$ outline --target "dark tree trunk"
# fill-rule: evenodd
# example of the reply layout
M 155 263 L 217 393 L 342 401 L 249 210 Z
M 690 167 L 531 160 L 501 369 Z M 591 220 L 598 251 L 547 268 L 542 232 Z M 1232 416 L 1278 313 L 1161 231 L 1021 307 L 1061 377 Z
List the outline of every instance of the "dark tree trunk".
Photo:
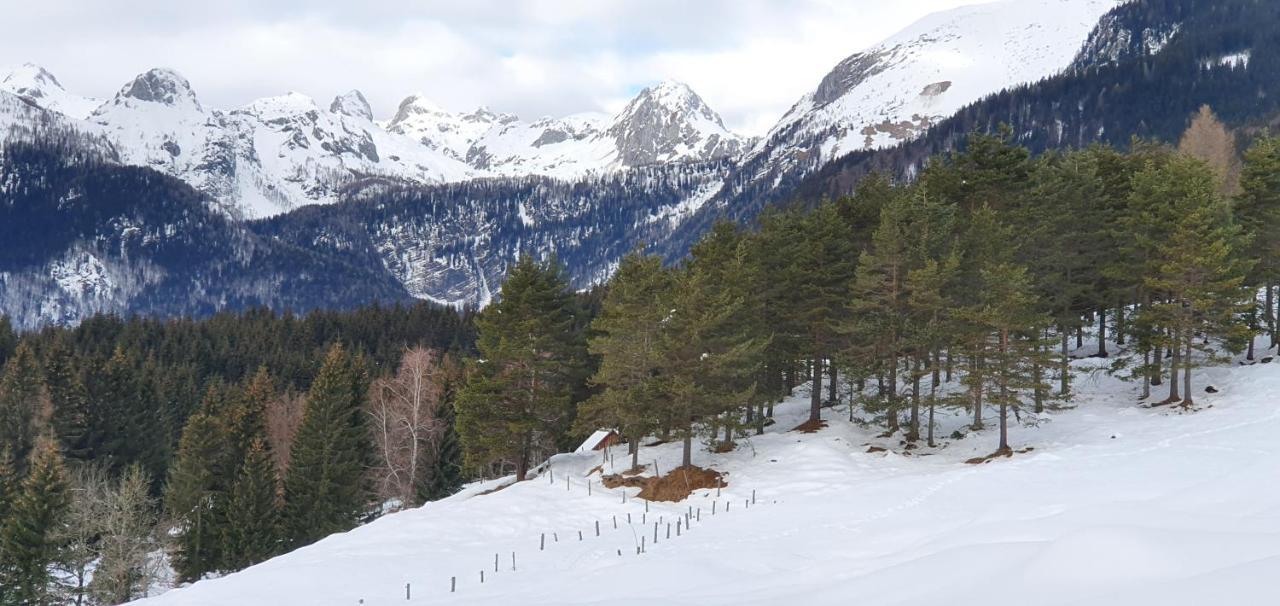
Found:
M 690 467 L 692 464 L 691 458 L 692 454 L 692 436 L 693 432 L 692 427 L 692 420 L 684 433 L 683 439 L 682 462 L 682 467 Z
M 1275 304 L 1274 290 L 1275 286 L 1272 284 L 1268 284 L 1265 293 L 1266 315 L 1270 339 L 1269 344 L 1269 349 L 1277 347 L 1277 316 Z
M 516 482 L 523 482 L 529 473 L 529 436 L 521 437 L 520 456 L 516 456 Z
M 632 460 L 631 469 L 639 469 L 640 438 L 636 437 L 631 440 L 630 448 Z
M 829 395 L 828 399 L 832 406 L 838 404 L 838 390 L 837 386 L 838 382 L 838 373 L 836 365 L 833 363 L 829 363 Z
M 1257 298 L 1256 293 L 1251 295 L 1251 308 L 1249 326 L 1250 330 L 1249 339 L 1247 346 L 1246 357 L 1246 361 L 1254 361 L 1255 357 L 1255 345 L 1254 341 L 1258 331 L 1257 310 Z
M 1061 340 L 1060 381 L 1060 387 L 1058 395 L 1065 398 L 1069 395 L 1070 371 L 1069 336 L 1068 328 L 1064 325 L 1060 326 Z
M 1151 359 L 1151 352 L 1148 350 L 1144 350 L 1143 355 L 1144 359 L 1143 366 L 1143 382 L 1141 395 L 1141 399 L 1145 400 L 1149 398 L 1151 393 L 1151 373 L 1150 369 Z
M 1152 365 L 1150 373 L 1151 383 L 1153 387 L 1163 385 L 1163 367 L 1165 356 L 1162 344 L 1155 344 L 1152 360 Z
M 979 430 L 983 428 L 982 412 L 983 404 L 983 390 L 981 381 L 975 381 L 970 391 L 972 392 L 973 420 L 971 427 L 974 430 Z M 982 369 L 981 361 L 978 356 L 974 356 L 974 360 L 970 363 L 974 377 L 979 376 Z
M 1192 366 L 1191 362 L 1192 348 L 1192 337 L 1187 336 L 1183 358 L 1183 376 L 1184 384 L 1182 406 L 1189 408 L 1194 405 L 1194 398 L 1192 392 Z
M 1173 357 L 1170 363 L 1170 388 L 1169 395 L 1166 401 L 1169 403 L 1177 402 L 1181 399 L 1179 393 L 1179 374 L 1180 352 L 1181 352 L 1179 336 L 1175 333 L 1173 342 L 1170 348 L 1173 352 Z
M 822 373 L 822 359 L 819 354 L 813 361 L 812 372 L 811 405 L 810 412 L 810 421 L 815 423 L 819 421 L 821 417 L 821 397 L 822 393 L 821 389 Z
M 1125 304 L 1123 300 L 1117 305 L 1115 316 L 1115 340 L 1117 345 L 1124 345 L 1126 336 L 1125 327 Z
M 1079 349 L 1083 347 L 1083 324 L 1076 327 L 1076 349 Z
M 907 437 L 908 441 L 915 442 L 919 440 L 920 431 L 920 421 L 919 417 L 920 403 L 920 389 L 922 374 L 921 370 L 922 366 L 920 360 L 917 356 L 913 361 L 911 408 L 910 415 L 910 425 Z
M 1002 402 L 1000 406 L 1000 435 L 998 452 L 1006 452 L 1010 450 L 1008 443 L 1008 434 L 1007 411 L 1008 407 L 1006 403 Z
M 1009 450 L 1008 441 L 1007 417 L 1009 396 L 1008 379 L 1008 359 L 1009 339 L 1008 330 L 1002 330 L 1000 337 L 1000 373 L 999 377 L 1000 399 L 1000 443 L 998 451 L 1005 452 Z
M 896 432 L 899 428 L 899 421 L 897 416 L 898 408 L 898 379 L 897 375 L 898 365 L 898 361 L 896 357 L 889 359 L 889 364 L 887 381 L 888 391 L 887 397 L 889 417 L 888 418 L 888 428 L 891 433 Z
M 1105 308 L 1099 308 L 1097 317 L 1098 321 L 1098 350 L 1097 357 L 1105 358 L 1109 356 L 1107 349 L 1106 336 L 1106 317 Z

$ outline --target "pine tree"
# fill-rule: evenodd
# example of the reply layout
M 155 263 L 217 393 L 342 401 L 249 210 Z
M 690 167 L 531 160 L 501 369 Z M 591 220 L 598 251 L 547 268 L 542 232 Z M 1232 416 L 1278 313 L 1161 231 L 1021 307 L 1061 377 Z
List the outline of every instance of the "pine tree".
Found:
M 7 449 L 13 453 L 21 468 L 36 439 L 38 425 L 45 408 L 45 394 L 36 357 L 28 344 L 22 342 L 5 363 L 0 378 L 0 449 Z
M 1262 318 L 1270 338 L 1269 348 L 1275 348 L 1280 338 L 1277 334 L 1276 287 L 1280 282 L 1280 139 L 1267 134 L 1258 138 L 1245 153 L 1241 182 L 1241 194 L 1236 203 L 1236 213 L 1240 224 L 1251 241 L 1252 257 L 1256 262 L 1248 280 L 1249 286 L 1264 288 Z
M 18 335 L 14 329 L 8 316 L 0 315 L 0 365 L 3 365 L 14 352 L 19 341 Z
M 7 448 L 0 448 L 0 529 L 2 529 L 13 502 L 17 495 L 19 487 L 19 479 L 11 450 Z
M 1181 195 L 1166 199 L 1180 215 L 1168 239 L 1157 245 L 1158 269 L 1145 280 L 1148 287 L 1167 296 L 1165 301 L 1151 307 L 1152 320 L 1172 333 L 1174 346 L 1181 348 L 1180 368 L 1174 368 L 1175 383 L 1178 370 L 1183 373 L 1182 406 L 1189 407 L 1195 402 L 1191 390 L 1193 369 L 1202 364 L 1193 354 L 1198 351 L 1206 358 L 1214 359 L 1216 349 L 1200 335 L 1219 337 L 1229 349 L 1237 350 L 1251 334 L 1238 316 L 1248 310 L 1245 282 L 1251 264 L 1239 254 L 1247 240 L 1232 219 L 1230 205 L 1217 193 L 1213 175 L 1199 160 L 1181 159 L 1172 163 L 1160 176 L 1171 181 Z
M 90 416 L 88 394 L 81 376 L 77 371 L 67 339 L 59 338 L 54 340 L 44 359 L 44 379 L 52 409 L 52 424 L 66 458 L 79 461 L 90 461 L 93 455 L 89 423 Z
M 178 525 L 176 536 L 177 549 L 174 559 L 174 567 L 181 580 L 196 581 L 208 573 L 222 569 L 225 562 L 221 539 L 234 460 L 233 446 L 225 419 L 219 416 L 222 395 L 217 387 L 211 387 L 200 411 L 190 417 L 184 429 L 177 456 L 169 474 L 165 494 L 165 508 Z
M 736 423 L 733 415 L 756 404 L 760 396 L 755 389 L 768 338 L 754 330 L 760 325 L 751 321 L 751 298 L 748 292 L 748 256 L 744 249 L 745 241 L 739 227 L 721 222 L 694 248 L 688 265 L 676 275 L 670 313 L 661 332 L 663 365 L 659 368 L 664 396 L 659 401 L 663 406 L 660 413 L 683 443 L 682 467 L 691 465 L 692 441 L 701 424 L 715 428 L 717 419 L 730 435 Z
M 235 446 L 235 460 L 239 461 L 244 459 L 254 442 L 266 439 L 266 410 L 276 395 L 274 381 L 266 367 L 260 367 L 253 376 L 239 389 L 234 392 L 227 415 L 227 421 L 232 442 Z
M 92 407 L 89 421 L 91 440 L 96 459 L 105 461 L 113 473 L 118 474 L 132 462 L 142 464 L 149 476 L 155 478 L 164 471 L 169 455 L 169 431 L 164 412 L 155 396 L 154 386 L 142 367 L 130 357 L 122 346 L 117 346 L 113 354 L 96 374 L 89 391 Z
M 264 441 L 260 438 L 251 443 L 231 490 L 226 517 L 222 550 L 224 554 L 226 566 L 232 570 L 238 570 L 264 561 L 277 553 L 279 548 L 279 530 L 278 481 L 270 453 Z
M 909 293 L 907 304 L 910 315 L 911 331 L 909 336 L 914 350 L 929 353 L 924 370 L 931 374 L 929 395 L 923 399 L 927 408 L 926 441 L 929 446 L 935 446 L 935 410 L 944 397 L 940 392 L 942 366 L 941 351 L 952 341 L 954 328 L 952 317 L 953 306 L 946 296 L 950 281 L 954 279 L 961 258 L 953 252 L 941 259 L 926 259 L 922 267 L 910 271 L 907 277 L 907 289 Z
M 661 407 L 662 389 L 658 370 L 662 365 L 661 332 L 670 310 L 672 274 L 662 267 L 661 258 L 632 255 L 623 259 L 611 282 L 602 310 L 592 324 L 593 336 L 589 343 L 591 353 L 601 357 L 600 366 L 591 382 L 605 390 L 583 404 L 578 414 L 578 431 L 584 434 L 601 427 L 614 428 L 631 443 L 632 467 L 639 467 L 639 441 L 657 428 L 661 421 L 653 413 Z
M 976 353 L 979 357 L 978 372 L 966 376 L 965 382 L 980 393 L 985 390 L 987 403 L 999 406 L 999 443 L 996 454 L 1011 454 L 1008 438 L 1008 414 L 1010 409 L 1017 411 L 1022 405 L 1026 392 L 1044 389 L 1034 369 L 1043 354 L 1038 339 L 1048 319 L 1039 313 L 1030 279 L 1025 269 L 1008 263 L 997 263 L 982 269 L 981 304 L 959 311 L 967 321 L 988 333 Z
M 567 282 L 555 262 L 542 265 L 525 255 L 510 271 L 502 287 L 503 298 L 477 316 L 479 358 L 473 363 L 457 400 L 457 427 L 469 464 L 478 468 L 494 464 L 513 464 L 517 480 L 522 482 L 536 456 L 554 451 L 558 440 L 571 425 L 573 392 L 579 387 L 588 366 L 586 343 Z
M 426 502 L 441 499 L 458 492 L 463 484 L 462 466 L 463 462 L 463 453 L 456 429 L 456 416 L 451 398 L 447 398 L 438 413 L 438 421 L 444 426 L 436 444 L 436 451 L 427 474 L 426 482 L 419 488 L 419 501 Z
M 59 525 L 69 506 L 68 486 L 63 463 L 55 442 L 50 438 L 42 440 L 33 453 L 29 471 L 9 509 L 9 513 L 0 532 L 0 604 L 29 605 L 53 604 L 53 580 L 50 570 L 58 555 L 58 544 L 55 538 Z
M 883 397 L 883 409 L 887 412 L 890 432 L 898 430 L 899 389 L 899 369 L 910 356 L 913 369 L 919 369 L 932 352 L 927 349 L 914 348 L 911 338 L 912 318 L 908 280 L 910 272 L 923 266 L 926 260 L 938 258 L 951 236 L 953 208 L 934 201 L 922 187 L 902 191 L 882 208 L 880 224 L 872 236 L 870 247 L 860 256 L 852 289 L 844 331 L 852 335 L 852 359 L 863 359 L 862 365 L 883 370 L 886 376 L 886 392 Z M 912 372 L 913 391 L 911 417 L 907 439 L 914 442 L 919 436 L 919 375 Z
M 371 461 L 371 448 L 364 412 L 367 384 L 360 361 L 352 359 L 340 345 L 335 344 L 330 349 L 308 393 L 306 411 L 293 444 L 289 468 L 284 481 L 283 537 L 287 545 L 294 547 L 309 544 L 331 534 L 348 530 L 356 525 L 369 502 L 369 490 L 364 472 Z

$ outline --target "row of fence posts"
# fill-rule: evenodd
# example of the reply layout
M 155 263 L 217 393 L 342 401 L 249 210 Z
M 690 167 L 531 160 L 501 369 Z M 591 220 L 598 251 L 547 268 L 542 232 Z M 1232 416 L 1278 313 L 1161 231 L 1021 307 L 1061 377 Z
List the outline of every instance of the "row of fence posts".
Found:
M 646 535 L 640 535 L 640 543 L 636 545 L 636 555 L 647 553 L 648 544 L 658 544 L 662 523 L 666 526 L 665 539 L 671 540 L 672 525 L 663 516 L 654 522 L 652 543 L 648 543 Z M 676 515 L 675 536 L 680 538 L 683 533 L 691 528 L 692 522 L 701 522 L 701 507 L 688 506 L 683 516 Z M 645 508 L 639 525 L 647 528 L 647 516 L 649 512 L 649 500 L 643 499 Z M 756 490 L 752 489 L 750 499 L 744 499 L 744 510 L 757 502 Z M 412 599 L 412 583 L 405 583 L 404 592 L 406 602 Z M 500 553 L 494 553 L 493 573 L 500 572 Z M 457 593 L 457 576 L 451 576 L 449 593 Z M 517 552 L 511 551 L 511 571 L 517 571 Z M 547 534 L 541 533 L 539 551 L 545 551 Z M 595 537 L 601 537 L 600 520 L 594 520 Z M 549 484 L 555 485 L 554 470 L 548 466 Z M 717 514 L 718 500 L 713 500 L 710 512 L 712 516 Z M 632 512 L 626 512 L 626 522 L 629 527 L 633 525 Z M 613 529 L 618 530 L 618 517 L 616 514 L 611 517 Z M 485 569 L 479 570 L 479 583 L 485 583 Z M 622 503 L 626 502 L 626 486 L 621 489 Z M 570 477 L 566 474 L 566 490 L 571 490 Z M 553 543 L 558 543 L 558 532 L 552 532 Z M 591 480 L 587 480 L 588 495 L 592 495 Z M 726 500 L 724 509 L 726 513 L 730 510 L 731 502 Z M 716 496 L 721 497 L 721 485 L 716 486 Z M 584 533 L 578 530 L 579 541 L 584 541 Z M 658 468 L 656 459 L 653 466 L 656 474 Z M 622 556 L 621 549 L 616 549 L 617 555 Z M 365 603 L 362 598 L 359 603 Z

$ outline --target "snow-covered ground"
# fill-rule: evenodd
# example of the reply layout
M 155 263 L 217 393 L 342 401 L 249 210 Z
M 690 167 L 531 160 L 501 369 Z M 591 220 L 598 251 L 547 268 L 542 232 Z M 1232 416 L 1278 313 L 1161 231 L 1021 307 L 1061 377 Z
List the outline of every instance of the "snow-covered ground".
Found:
M 1135 388 L 1102 373 L 1103 361 L 1080 360 L 1075 406 L 1011 428 L 1013 448 L 1031 451 L 977 466 L 962 462 L 996 448 L 993 428 L 906 455 L 897 442 L 875 437 L 880 429 L 847 422 L 844 410 L 826 410 L 832 426 L 812 436 L 788 431 L 806 416 L 803 392 L 777 408 L 777 423 L 730 454 L 696 453 L 696 463 L 729 473 L 723 494 L 702 490 L 681 504 L 649 504 L 602 489 L 590 470 L 602 462 L 600 453 L 559 455 L 547 475 L 482 496 L 503 480 L 475 486 L 450 499 L 397 514 L 225 578 L 207 581 L 146 601 L 148 605 L 404 604 L 406 583 L 411 585 L 411 603 L 502 604 L 965 604 L 1002 605 L 1267 603 L 1274 599 L 1275 574 L 1280 573 L 1280 417 L 1280 363 L 1212 368 L 1197 372 L 1197 411 L 1139 407 Z M 678 444 L 643 449 L 642 460 L 666 470 L 678 462 Z M 667 538 L 666 524 L 694 509 L 692 529 Z M 942 436 L 963 425 L 964 418 L 946 414 Z M 621 448 L 614 454 L 619 470 L 626 465 Z M 869 445 L 889 446 L 890 452 L 868 452 Z M 659 522 L 659 540 L 653 544 L 654 520 Z

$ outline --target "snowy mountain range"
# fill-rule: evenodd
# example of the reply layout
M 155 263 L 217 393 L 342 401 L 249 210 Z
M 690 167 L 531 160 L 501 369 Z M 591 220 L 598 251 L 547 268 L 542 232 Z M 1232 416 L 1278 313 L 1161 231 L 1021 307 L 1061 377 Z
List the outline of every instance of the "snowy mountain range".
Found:
M 716 219 L 751 221 L 764 205 L 793 198 L 823 170 L 851 154 L 885 153 L 882 169 L 908 173 L 924 156 L 896 157 L 900 144 L 920 140 L 991 95 L 1079 68 L 1083 48 L 1118 38 L 1103 16 L 1122 0 L 1003 0 L 934 14 L 883 42 L 847 57 L 793 106 L 767 136 L 755 141 L 730 132 L 713 110 L 686 85 L 668 82 L 646 88 L 616 115 L 580 115 L 527 121 L 487 109 L 452 114 L 419 95 L 408 96 L 390 119 L 378 120 L 358 90 L 343 94 L 324 105 L 297 93 L 261 99 L 234 110 L 208 108 L 181 74 L 161 68 L 140 75 L 105 102 L 73 95 L 45 70 L 28 64 L 0 79 L 0 129 L 17 126 L 29 133 L 53 126 L 71 127 L 94 136 L 111 162 L 152 168 L 181 180 L 207 196 L 209 206 L 232 220 L 245 219 L 255 235 L 340 262 L 373 284 L 396 283 L 402 293 L 453 305 L 482 305 L 491 299 L 509 264 L 521 254 L 557 255 L 579 288 L 606 279 L 622 255 L 637 249 L 678 259 Z M 48 293 L 67 302 L 56 319 L 28 310 L 25 324 L 71 321 L 88 310 L 128 312 L 138 307 L 128 296 L 100 296 L 93 306 L 78 306 L 74 293 Z M 218 285 L 192 279 L 191 290 L 200 293 L 202 310 L 256 304 L 250 296 L 218 297 Z M 47 264 L 0 267 L 0 279 L 46 284 Z M 326 306 L 321 290 L 289 298 L 294 309 Z M 1170 24 L 1184 18 L 1168 10 L 1151 36 L 1168 41 Z M 151 302 L 155 313 L 184 306 Z M 179 278 L 183 266 L 170 264 L 168 275 Z
M 0 78 L 0 93 L 16 96 L 43 110 L 58 114 L 81 130 L 107 135 L 125 164 L 153 167 L 182 179 L 216 200 L 233 216 L 256 218 L 278 214 L 306 204 L 335 202 L 343 186 L 368 175 L 425 183 L 457 182 L 474 178 L 539 175 L 569 179 L 647 165 L 728 158 L 751 167 L 759 178 L 806 171 L 851 151 L 888 146 L 918 136 L 927 126 L 989 93 L 1049 76 L 1069 65 L 1099 17 L 1120 0 L 1005 0 L 934 14 L 894 36 L 839 63 L 813 91 L 803 96 L 764 138 L 754 141 L 727 130 L 718 114 L 686 85 L 667 81 L 644 89 L 617 115 L 584 114 L 528 121 L 484 108 L 462 113 L 449 112 L 419 94 L 407 97 L 389 120 L 377 120 L 360 91 L 343 94 L 325 106 L 298 92 L 256 100 L 240 108 L 225 110 L 203 106 L 191 84 L 175 70 L 153 69 L 136 77 L 106 102 L 71 93 L 47 70 L 27 63 Z M 0 128 L 30 118 L 0 111 Z
M 468 113 L 449 113 L 417 95 L 406 98 L 390 121 L 376 121 L 364 96 L 355 90 L 335 98 L 326 108 L 298 92 L 260 99 L 230 111 L 203 106 L 191 84 L 175 70 L 155 68 L 139 75 L 105 103 L 70 93 L 45 69 L 28 63 L 10 71 L 0 83 L 0 95 L 13 95 L 38 109 L 54 113 L 79 130 L 107 136 L 123 164 L 152 167 L 182 179 L 218 202 L 232 217 L 255 218 L 275 215 L 306 204 L 335 202 L 343 186 L 363 177 L 376 176 L 426 184 L 462 181 L 482 177 L 544 175 L 569 179 L 656 163 L 710 160 L 737 155 L 750 141 L 727 130 L 719 116 L 694 92 L 683 84 L 667 81 L 645 89 L 616 116 L 581 115 L 524 122 L 509 114 L 498 114 L 484 108 Z M 0 127 L 23 123 L 31 118 L 6 111 L 0 114 Z

